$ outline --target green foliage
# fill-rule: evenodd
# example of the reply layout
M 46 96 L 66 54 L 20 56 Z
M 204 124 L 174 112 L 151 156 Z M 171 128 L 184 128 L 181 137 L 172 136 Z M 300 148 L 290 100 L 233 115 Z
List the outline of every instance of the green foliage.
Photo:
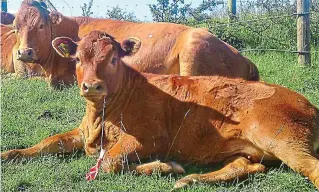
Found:
M 80 6 L 82 10 L 82 16 L 91 16 L 93 13 L 91 10 L 93 4 L 93 0 L 90 0 L 88 4 L 86 3 L 83 4 L 83 6 Z
M 85 112 L 85 100 L 79 96 L 79 91 L 76 85 L 70 88 L 59 91 L 51 90 L 43 80 L 34 79 L 30 80 L 13 78 L 7 75 L 2 74 L 1 97 L 1 151 L 17 148 L 24 148 L 29 147 L 37 143 L 42 139 L 54 134 L 65 132 L 78 126 Z M 1 163 L 1 191 L 129 191 L 168 191 L 173 188 L 174 182 L 183 176 L 153 174 L 152 176 L 138 175 L 131 173 L 107 174 L 101 172 L 94 182 L 86 182 L 84 177 L 89 168 L 95 164 L 96 159 L 87 157 L 82 152 L 78 152 L 69 156 L 63 155 L 43 156 L 17 163 Z M 277 83 L 302 93 L 314 104 L 319 107 L 319 62 L 314 62 L 312 67 L 299 67 L 296 63 L 296 56 L 291 54 L 266 53 L 268 54 L 246 54 L 259 68 L 262 80 L 271 83 Z M 254 175 L 243 181 L 233 181 L 229 183 L 222 182 L 213 185 L 197 184 L 183 191 L 242 191 L 246 192 L 255 191 L 262 191 L 266 192 L 273 191 L 289 192 L 294 191 L 316 191 L 315 187 L 304 177 L 283 166 L 270 168 L 267 173 Z M 188 174 L 195 173 L 205 173 L 219 168 L 214 166 L 204 168 L 199 168 L 195 166 L 185 165 Z
M 167 0 L 157 0 L 157 4 L 150 4 L 148 5 L 152 14 L 153 20 L 159 22 L 166 22 L 181 23 L 185 23 L 187 19 L 191 4 L 186 4 L 185 5 L 184 0 L 171 0 L 173 1 Z
M 110 19 L 121 20 L 136 22 L 138 21 L 138 20 L 133 12 L 127 12 L 123 9 L 118 6 L 117 6 L 107 9 L 106 16 L 106 18 Z
M 218 37 L 238 49 L 256 49 L 260 48 L 267 49 L 276 49 L 296 51 L 297 49 L 297 18 L 292 14 L 296 13 L 296 3 L 289 0 L 276 0 L 272 1 L 245 1 L 238 4 L 237 15 L 233 22 L 229 23 L 227 12 L 221 12 L 218 14 L 217 6 L 212 6 L 210 10 L 211 15 L 204 17 L 190 17 L 185 24 L 195 27 L 203 27 L 207 28 Z M 310 24 L 312 51 L 319 51 L 319 3 L 313 3 L 311 7 Z
M 202 21 L 203 20 L 208 19 L 212 16 L 209 15 L 216 10 L 216 6 L 225 2 L 221 0 L 203 0 L 201 4 L 198 7 L 190 9 L 189 11 L 190 11 L 191 18 L 188 18 L 188 20 L 191 20 L 192 18 L 198 21 Z
M 154 22 L 155 21 L 162 22 L 166 22 L 181 23 L 186 24 L 191 19 L 199 20 L 203 20 L 209 18 L 210 16 L 210 12 L 214 11 L 216 6 L 223 3 L 221 0 L 203 0 L 198 7 L 194 8 L 191 7 L 191 3 L 187 4 L 185 4 L 184 0 L 172 0 L 172 2 L 169 0 L 157 0 L 157 4 L 149 4 L 149 7 L 153 17 Z
M 229 26 L 227 23 L 228 18 L 220 19 L 212 19 L 208 20 L 205 24 L 198 25 L 208 27 L 210 31 L 224 41 L 232 45 L 238 49 L 260 48 L 269 49 L 276 49 L 291 50 L 295 51 L 297 43 L 296 42 L 297 33 L 296 26 L 296 20 L 290 17 L 279 19 L 269 19 L 259 20 L 253 15 L 248 15 L 244 18 L 240 19 L 244 21 L 251 20 L 251 22 L 240 22 L 240 21 L 232 23 Z

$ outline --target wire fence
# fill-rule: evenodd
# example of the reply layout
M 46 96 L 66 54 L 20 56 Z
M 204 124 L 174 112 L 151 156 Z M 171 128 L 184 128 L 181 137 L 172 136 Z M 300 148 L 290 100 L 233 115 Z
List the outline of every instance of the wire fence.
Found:
M 227 5 L 228 1 L 224 0 L 216 6 L 216 9 L 207 14 L 205 19 L 200 19 L 194 18 L 187 24 L 196 27 L 204 27 L 209 29 L 213 33 L 223 40 L 234 46 L 242 52 L 263 52 L 267 51 L 303 54 L 311 53 L 313 62 L 319 63 L 319 1 L 313 1 L 310 7 L 310 11 L 299 14 L 297 12 L 297 2 L 289 0 L 253 0 L 249 1 L 237 0 L 237 6 L 236 14 L 230 19 Z M 298 51 L 297 42 L 297 17 L 301 15 L 309 15 L 310 19 L 310 41 L 311 51 L 301 50 Z

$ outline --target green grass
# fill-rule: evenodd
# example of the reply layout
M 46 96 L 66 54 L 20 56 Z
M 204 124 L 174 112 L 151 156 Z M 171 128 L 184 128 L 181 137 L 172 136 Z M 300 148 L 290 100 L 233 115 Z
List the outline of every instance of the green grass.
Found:
M 80 97 L 76 86 L 60 91 L 51 90 L 43 80 L 34 80 L 16 79 L 2 74 L 1 97 L 1 151 L 16 148 L 23 148 L 31 146 L 48 136 L 66 131 L 78 126 L 84 113 L 85 100 Z M 84 177 L 89 168 L 94 165 L 95 159 L 87 157 L 82 153 L 78 152 L 68 156 L 50 156 L 40 157 L 18 163 L 2 163 L 1 172 L 1 191 L 169 191 L 173 186 L 175 181 L 183 176 L 153 174 L 152 176 L 138 175 L 132 173 L 110 174 L 100 173 L 95 181 L 89 183 L 85 181 Z M 305 95 L 315 105 L 319 106 L 319 60 L 314 60 L 312 67 L 304 68 L 297 66 L 294 54 L 246 54 L 249 58 L 258 65 L 262 79 L 267 82 L 279 84 L 295 90 Z M 303 191 L 316 191 L 315 187 L 304 177 L 295 173 L 284 165 L 279 167 L 271 167 L 267 173 L 250 176 L 247 180 L 228 183 L 219 183 L 212 185 L 196 185 L 182 191 L 273 191 Z M 200 168 L 192 166 L 186 166 L 187 173 L 204 173 L 213 168 Z

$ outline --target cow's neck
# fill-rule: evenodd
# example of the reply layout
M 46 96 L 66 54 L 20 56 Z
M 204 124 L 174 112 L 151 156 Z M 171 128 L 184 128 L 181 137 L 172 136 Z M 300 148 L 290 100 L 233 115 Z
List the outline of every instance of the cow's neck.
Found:
M 114 76 L 117 78 L 118 85 L 117 83 L 116 88 L 117 91 L 111 95 L 106 97 L 105 117 L 105 121 L 120 122 L 122 113 L 131 101 L 132 92 L 136 91 L 137 86 L 141 86 L 141 84 L 146 84 L 146 80 L 144 76 L 129 67 L 124 64 L 121 64 L 118 70 L 118 74 Z M 87 100 L 86 115 L 91 118 L 90 122 L 95 122 L 97 117 L 101 117 L 103 108 L 103 97 L 100 100 L 92 102 Z
M 46 76 L 49 77 L 50 81 L 54 81 L 54 79 L 66 76 L 66 75 L 73 76 L 74 76 L 75 72 L 74 70 L 69 70 L 75 68 L 70 66 L 70 61 L 67 59 L 63 58 L 57 54 L 55 50 L 51 47 L 50 51 L 47 56 L 44 57 L 41 62 L 42 66 L 46 73 Z M 76 41 L 79 40 L 78 35 L 79 25 L 75 19 L 71 17 L 63 17 L 62 21 L 58 24 L 54 25 L 51 25 L 51 40 L 55 39 L 57 37 L 69 37 Z M 64 72 L 68 74 L 63 74 Z
M 102 130 L 102 125 L 106 125 L 104 127 L 105 138 L 104 136 L 104 149 L 107 149 L 115 143 L 119 135 L 123 132 L 119 129 L 120 125 L 119 126 L 121 115 L 122 109 L 124 108 L 127 102 L 129 102 L 128 93 L 130 91 L 119 91 L 105 98 L 105 109 L 104 106 L 104 99 L 102 96 L 99 100 L 86 99 L 86 112 L 85 117 L 82 122 L 83 131 L 85 136 L 85 145 L 86 145 L 85 149 L 87 154 L 93 154 L 97 153 L 96 149 L 96 145 L 100 145 L 101 134 Z M 122 83 L 118 86 L 122 88 Z
M 98 120 L 96 119 L 100 119 L 99 122 L 102 118 L 103 110 L 103 98 L 102 98 L 98 100 L 93 102 L 94 101 L 86 100 L 87 104 L 86 105 L 86 116 L 88 121 L 87 123 L 91 125 L 92 125 Z
M 100 100 L 92 102 L 93 101 L 87 100 L 86 111 L 86 113 L 84 118 L 82 122 L 82 131 L 85 138 L 84 140 L 85 142 L 85 150 L 88 155 L 92 155 L 97 154 L 98 147 L 101 143 L 101 139 L 102 125 L 106 122 L 101 121 L 103 120 L 102 114 L 103 116 L 103 99 L 100 99 Z M 110 148 L 106 146 L 112 145 L 110 144 L 108 137 L 108 130 L 112 128 L 111 127 L 106 125 L 104 131 L 104 136 L 105 136 L 103 140 L 104 149 Z
M 86 114 L 82 125 L 86 143 L 86 154 L 92 154 L 97 153 L 96 146 L 100 144 L 101 139 L 102 125 L 105 125 L 104 130 L 104 142 L 103 146 L 106 150 L 113 146 L 117 141 L 120 137 L 120 135 L 124 134 L 126 131 L 124 127 L 121 123 L 125 119 L 132 119 L 131 115 L 132 116 L 137 114 L 127 113 L 128 109 L 127 108 L 131 107 L 140 102 L 134 99 L 138 99 L 135 94 L 139 95 L 145 93 L 137 93 L 140 91 L 146 91 L 151 94 L 156 92 L 152 85 L 148 83 L 147 79 L 143 75 L 129 67 L 124 64 L 120 64 L 117 73 L 112 78 L 116 79 L 117 85 L 116 91 L 112 94 L 106 97 L 106 105 L 104 113 L 105 115 L 102 120 L 103 110 L 103 97 L 97 101 L 93 101 L 87 100 L 86 110 Z M 144 107 L 138 104 L 142 111 Z

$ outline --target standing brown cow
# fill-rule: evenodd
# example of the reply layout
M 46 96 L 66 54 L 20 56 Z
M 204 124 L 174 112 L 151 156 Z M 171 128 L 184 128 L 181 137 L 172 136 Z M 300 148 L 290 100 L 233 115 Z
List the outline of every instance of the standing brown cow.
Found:
M 163 74 L 198 75 L 212 75 L 216 74 L 231 77 L 241 77 L 248 80 L 259 80 L 259 75 L 256 66 L 231 46 L 220 40 L 204 29 L 197 29 L 181 25 L 169 23 L 136 23 L 121 21 L 102 19 L 95 19 L 87 17 L 66 17 L 57 12 L 49 12 L 36 1 L 30 0 L 25 0 L 18 11 L 14 22 L 14 26 L 18 31 L 19 48 L 18 59 L 28 62 L 36 62 L 41 64 L 49 78 L 51 85 L 55 86 L 62 82 L 68 84 L 74 82 L 75 66 L 72 61 L 57 56 L 51 45 L 51 41 L 58 36 L 62 36 L 69 37 L 76 40 L 93 30 L 99 30 L 106 31 L 120 41 L 127 39 L 124 46 L 129 45 L 134 45 L 130 55 L 123 59 L 135 69 L 142 72 L 158 73 Z M 134 36 L 134 38 L 128 38 Z
M 13 54 L 17 52 L 18 45 L 17 44 L 15 32 L 13 27 L 8 25 L 2 25 L 1 23 L 1 46 L 0 44 L 1 52 L 1 69 L 6 72 L 11 73 L 15 73 L 17 76 L 22 77 L 39 76 L 43 76 L 44 72 L 41 66 L 37 64 L 33 63 L 26 63 L 15 58 L 16 54 Z
M 137 161 L 137 156 L 144 158 L 154 155 L 163 160 L 175 159 L 184 162 L 208 165 L 219 162 L 226 162 L 225 166 L 220 170 L 205 174 L 191 174 L 176 182 L 175 189 L 197 182 L 203 182 L 212 183 L 220 181 L 226 181 L 258 172 L 265 172 L 265 167 L 261 163 L 268 160 L 281 160 L 294 170 L 309 178 L 319 190 L 319 158 L 315 151 L 319 146 L 319 110 L 301 95 L 284 87 L 258 82 L 250 82 L 239 79 L 232 79 L 216 76 L 184 77 L 172 75 L 141 74 L 122 62 L 121 58 L 130 53 L 122 49 L 119 43 L 103 32 L 93 31 L 76 45 L 70 38 L 58 38 L 53 41 L 53 45 L 58 52 L 65 57 L 78 60 L 76 69 L 80 94 L 86 98 L 86 113 L 79 127 L 69 132 L 47 138 L 31 148 L 11 150 L 2 154 L 2 158 L 9 159 L 19 156 L 32 157 L 45 153 L 71 152 L 75 149 L 85 150 L 87 155 L 97 155 L 101 142 L 102 125 L 104 127 L 102 146 L 106 151 L 102 164 L 103 169 L 108 172 L 117 172 L 122 169 L 121 159 L 126 156 L 129 161 Z M 165 163 L 155 162 L 136 166 L 132 165 L 130 169 L 142 173 L 150 174 L 156 168 L 163 172 L 182 173 L 183 169 L 176 163 Z M 103 106 L 104 98 L 106 104 L 104 117 Z M 60 46 L 65 48 L 62 52 Z

